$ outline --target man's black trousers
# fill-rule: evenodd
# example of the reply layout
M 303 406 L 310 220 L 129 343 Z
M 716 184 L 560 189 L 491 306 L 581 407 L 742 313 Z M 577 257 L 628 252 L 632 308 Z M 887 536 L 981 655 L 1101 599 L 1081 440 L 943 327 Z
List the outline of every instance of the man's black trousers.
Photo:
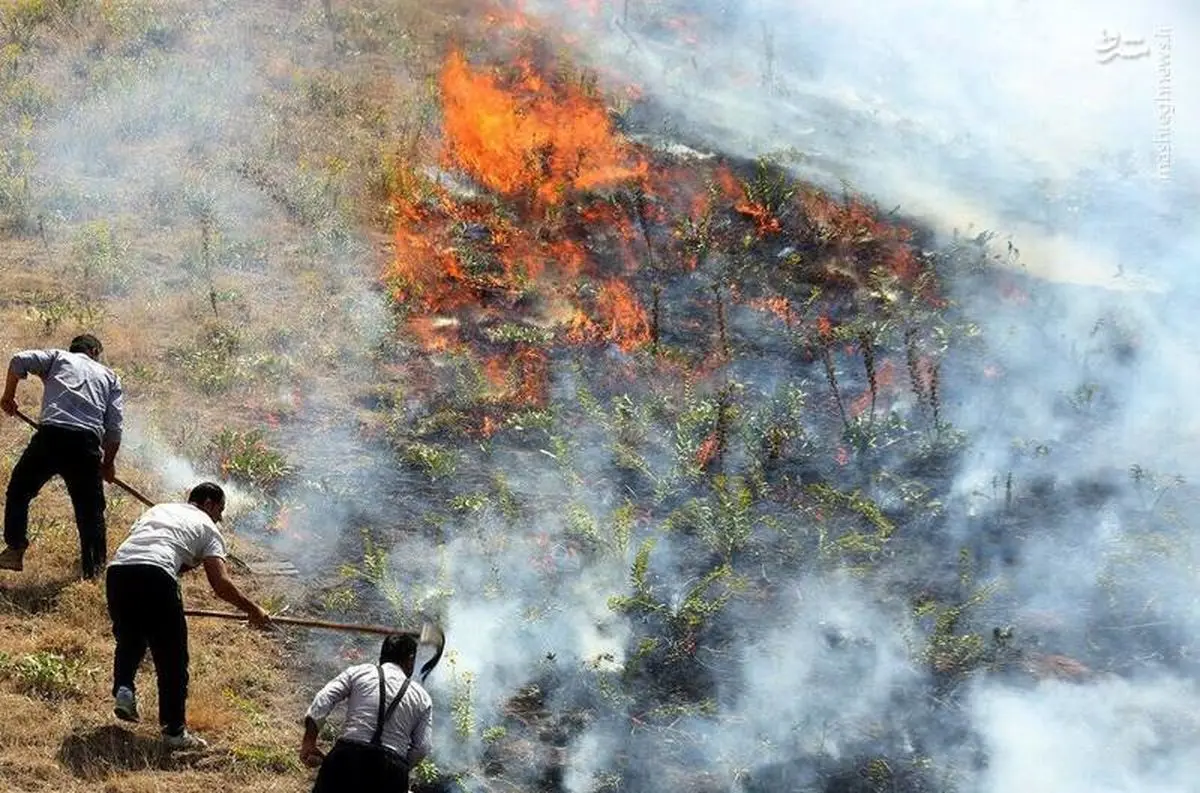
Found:
M 107 602 L 116 644 L 114 656 L 113 695 L 122 685 L 136 691 L 135 676 L 147 649 L 151 652 L 157 676 L 159 709 L 159 721 L 165 732 L 177 734 L 184 729 L 188 678 L 187 628 L 178 582 L 166 571 L 153 565 L 132 564 L 109 566 L 106 577 Z
M 62 476 L 72 502 L 80 541 L 82 574 L 86 578 L 91 578 L 103 571 L 106 555 L 105 499 L 102 476 L 102 455 L 99 438 L 93 433 L 85 430 L 45 425 L 37 430 L 13 469 L 7 489 L 5 508 L 4 539 L 9 547 L 23 549 L 29 545 L 28 530 L 29 505 L 44 485 L 55 475 Z
M 408 790 L 408 768 L 403 758 L 397 752 L 383 747 L 338 739 L 321 764 L 312 793 L 401 793 Z

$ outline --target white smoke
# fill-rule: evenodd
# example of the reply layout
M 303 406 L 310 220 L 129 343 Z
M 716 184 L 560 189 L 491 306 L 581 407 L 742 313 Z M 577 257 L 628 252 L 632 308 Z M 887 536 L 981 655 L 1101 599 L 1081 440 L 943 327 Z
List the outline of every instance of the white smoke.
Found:
M 775 155 L 803 176 L 836 188 L 844 183 L 927 223 L 943 236 L 993 231 L 1020 251 L 1003 262 L 1052 282 L 1095 287 L 1093 291 L 1042 296 L 1032 306 L 1001 306 L 989 295 L 954 295 L 984 328 L 988 357 L 1007 373 L 992 386 L 947 383 L 948 419 L 972 434 L 972 449 L 950 495 L 961 503 L 1010 470 L 1020 499 L 1038 475 L 1131 466 L 1176 471 L 1194 434 L 1196 238 L 1185 222 L 1194 208 L 1200 105 L 1196 10 L 1182 1 L 1133 4 L 1022 1 L 851 0 L 818 6 L 781 0 L 735 3 L 640 0 L 600 3 L 594 18 L 579 3 L 544 0 L 526 5 L 575 33 L 591 60 L 617 79 L 640 84 L 655 111 L 644 115 L 650 133 L 745 156 Z M 670 789 L 655 773 L 666 755 L 716 775 L 726 790 L 798 756 L 839 760 L 876 745 L 908 746 L 889 715 L 914 683 L 915 630 L 905 607 L 882 604 L 871 583 L 798 579 L 790 615 L 748 614 L 756 640 L 735 655 L 703 659 L 720 695 L 716 719 L 691 718 L 643 740 L 627 723 L 590 725 L 568 748 L 567 789 L 584 793 L 621 758 L 628 790 Z M 632 620 L 615 619 L 604 597 L 625 587 L 634 546 L 613 547 L 584 563 L 564 554 L 568 502 L 581 503 L 607 534 L 625 494 L 594 435 L 584 428 L 575 435 L 584 481 L 564 482 L 551 458 L 499 453 L 479 464 L 533 501 L 536 525 L 512 525 L 495 510 L 448 517 L 452 540 L 440 546 L 409 540 L 387 559 L 407 610 L 442 598 L 457 671 L 473 675 L 475 715 L 483 727 L 501 720 L 507 699 L 559 667 L 630 663 Z M 236 174 L 240 159 L 286 146 L 286 135 L 255 100 L 269 72 L 238 9 L 230 8 L 209 37 L 204 69 L 187 59 L 82 100 L 39 144 L 40 179 L 53 226 L 155 207 L 165 234 L 204 206 L 232 238 L 249 238 L 280 213 L 261 189 Z M 1173 722 L 1190 736 L 1196 693 L 1172 671 L 1142 677 L 1023 689 L 999 683 L 980 685 L 968 699 L 967 718 L 991 758 L 987 771 L 967 779 L 968 790 L 1184 790 L 1199 769 L 1194 750 L 1162 726 Z M 1181 631 L 1196 626 L 1192 546 L 1185 543 L 1176 558 L 1129 561 L 1132 530 L 1104 513 L 1071 505 L 1043 521 L 1044 535 L 1023 545 L 1015 572 L 990 561 L 980 573 L 1005 583 L 1013 614 L 1050 613 L 1078 644 L 1093 604 L 1112 595 L 1157 604 L 1150 617 Z M 304 505 L 316 542 L 286 548 L 314 569 L 343 558 L 342 542 L 362 525 L 418 532 L 426 504 L 420 476 L 402 479 L 382 455 L 366 454 L 344 419 L 343 392 L 324 381 L 306 384 L 311 405 L 289 451 L 303 466 L 292 500 Z M 336 293 L 299 339 L 282 339 L 281 347 L 318 365 L 338 355 L 363 362 L 387 329 L 386 306 L 359 278 L 366 246 L 317 229 L 306 241 L 316 277 Z M 1101 320 L 1133 327 L 1140 336 L 1136 363 L 1123 370 L 1086 349 Z M 1116 415 L 1081 440 L 1078 417 L 1061 415 L 1062 399 L 1094 380 Z M 170 491 L 206 474 L 161 447 L 150 430 L 135 433 Z M 678 576 L 671 542 L 663 541 L 652 558 L 653 572 L 674 607 L 692 582 Z M 475 739 L 457 757 L 452 725 L 440 720 L 438 742 L 451 762 L 477 761 L 487 750 Z M 980 537 L 963 508 L 951 522 L 947 554 Z M 166 262 L 143 273 L 161 295 L 171 294 L 183 262 Z M 350 319 L 355 329 L 344 349 L 328 343 L 321 329 Z M 428 568 L 443 553 L 453 594 L 438 594 L 442 572 Z M 157 139 L 134 159 L 116 142 Z M 953 758 L 965 750 L 944 735 L 939 754 Z M 417 412 L 408 398 L 392 418 L 401 423 Z M 442 709 L 455 691 L 431 680 Z M 321 31 L 299 31 L 297 49 L 311 45 Z M 779 785 L 799 789 L 803 784 L 781 773 Z
M 1195 204 L 1200 153 L 1200 16 L 1184 2 L 900 2 L 616 2 L 587 4 L 546 1 L 528 5 L 576 35 L 586 58 L 616 85 L 636 83 L 656 109 L 634 118 L 663 135 L 747 156 L 770 156 L 830 188 L 846 185 L 931 226 L 944 244 L 955 234 L 996 233 L 997 261 L 1027 276 L 1031 299 L 1016 306 L 960 290 L 954 297 L 983 328 L 984 360 L 959 362 L 966 371 L 996 363 L 1005 376 L 981 388 L 964 381 L 947 385 L 954 423 L 970 432 L 971 447 L 952 496 L 969 503 L 1009 474 L 1020 499 L 1040 476 L 1081 482 L 1096 474 L 1124 493 L 1135 465 L 1165 473 L 1197 473 L 1186 439 L 1194 436 L 1197 334 L 1191 316 L 1197 291 L 1196 231 L 1186 220 Z M 987 753 L 987 770 L 962 781 L 964 788 L 988 793 L 1010 790 L 1192 790 L 1200 759 L 1169 725 L 1192 735 L 1193 687 L 1150 663 L 1138 677 L 1020 688 L 993 681 L 973 688 L 968 716 Z M 987 561 L 983 575 L 1001 585 L 1012 608 L 999 619 L 1048 614 L 1060 639 L 1082 654 L 1093 606 L 1129 601 L 1177 635 L 1196 625 L 1193 544 L 1177 536 L 1150 537 L 1110 513 L 1076 503 L 1068 485 L 1049 497 L 1039 536 L 1003 538 L 1005 547 L 1018 549 L 1015 569 Z M 801 652 L 778 660 L 780 675 L 750 710 L 783 729 L 838 703 L 853 711 L 871 681 L 813 681 Z M 958 518 L 947 550 L 986 542 L 975 519 Z M 1131 362 L 1120 363 L 1110 353 L 1114 330 L 1135 345 Z M 793 634 L 800 643 L 815 640 L 809 624 Z M 898 627 L 881 623 L 879 636 L 899 638 Z M 880 667 L 896 675 L 903 665 L 894 657 Z M 941 754 L 956 757 L 965 747 L 950 742 Z M 1156 541 L 1171 551 L 1148 551 Z M 740 731 L 755 734 L 753 719 Z
M 972 702 L 973 718 L 987 737 L 988 767 L 978 774 L 976 789 L 984 793 L 1021 790 L 1033 793 L 1088 793 L 1092 791 L 1119 793 L 1184 791 L 1195 789 L 1194 771 L 1200 763 L 1196 740 L 1200 726 L 1195 715 L 1200 698 L 1192 681 L 1169 676 L 1134 682 L 1110 678 L 1085 687 L 1048 681 L 1027 692 L 993 688 L 981 690 Z

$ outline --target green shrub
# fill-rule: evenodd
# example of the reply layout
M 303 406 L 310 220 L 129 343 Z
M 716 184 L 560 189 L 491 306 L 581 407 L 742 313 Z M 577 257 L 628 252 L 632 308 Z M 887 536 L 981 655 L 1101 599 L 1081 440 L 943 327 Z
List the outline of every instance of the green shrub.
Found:
M 125 294 L 133 282 L 133 273 L 128 263 L 129 243 L 119 240 L 112 226 L 107 221 L 95 221 L 84 225 L 75 236 L 73 251 L 75 259 L 70 268 L 72 275 L 76 276 L 89 288 L 104 294 Z
M 69 659 L 57 653 L 40 651 L 14 659 L 0 658 L 0 673 L 17 683 L 18 687 L 26 693 L 40 698 L 53 701 L 80 697 L 83 691 L 81 678 L 88 673 L 81 659 Z
M 262 431 L 257 429 L 243 432 L 224 427 L 210 442 L 210 449 L 224 476 L 249 484 L 271 493 L 292 471 L 284 456 L 268 446 Z

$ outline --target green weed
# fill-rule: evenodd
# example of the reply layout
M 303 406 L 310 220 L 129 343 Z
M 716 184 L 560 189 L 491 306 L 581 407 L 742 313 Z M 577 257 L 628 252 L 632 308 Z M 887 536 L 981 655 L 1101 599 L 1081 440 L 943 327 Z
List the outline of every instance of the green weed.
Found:
M 433 480 L 441 479 L 452 475 L 457 467 L 457 456 L 453 450 L 431 444 L 416 442 L 410 442 L 401 449 L 401 458 L 407 463 L 423 471 Z
M 241 338 L 237 330 L 232 326 L 217 323 L 206 329 L 192 346 L 174 347 L 167 351 L 167 359 L 182 371 L 188 379 L 198 390 L 207 395 L 222 394 L 234 386 L 242 376 L 239 357 Z
M 262 431 L 258 429 L 241 431 L 224 428 L 209 442 L 210 453 L 219 466 L 223 475 L 235 480 L 250 484 L 266 492 L 273 492 L 292 471 L 283 454 L 269 447 Z
M 40 651 L 13 659 L 6 658 L 0 659 L 0 673 L 14 681 L 22 691 L 40 698 L 53 701 L 81 697 L 83 692 L 83 678 L 93 673 L 85 668 L 82 659 L 71 659 L 56 653 Z
M 74 260 L 70 266 L 70 274 L 92 291 L 102 294 L 123 294 L 127 292 L 133 280 L 134 275 L 128 263 L 129 243 L 123 239 L 119 239 L 111 224 L 105 221 L 96 221 L 85 224 L 76 234 L 73 245 Z
M 231 750 L 235 762 L 242 764 L 257 772 L 284 773 L 302 769 L 301 765 L 294 749 L 290 747 L 236 746 Z

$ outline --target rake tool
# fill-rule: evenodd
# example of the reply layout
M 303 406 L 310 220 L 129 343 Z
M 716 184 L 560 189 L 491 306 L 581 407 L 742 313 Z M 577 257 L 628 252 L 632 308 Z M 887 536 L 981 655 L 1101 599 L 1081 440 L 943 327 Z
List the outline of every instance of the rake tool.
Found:
M 299 571 L 289 562 L 246 562 L 231 553 L 227 553 L 229 560 L 235 565 L 254 574 L 269 575 L 297 575 Z M 156 504 L 146 496 L 118 477 L 114 476 L 112 482 L 123 489 L 147 507 L 152 507 Z M 35 430 L 39 429 L 39 425 L 27 415 L 18 409 L 15 415 Z
M 387 635 L 399 633 L 415 636 L 419 644 L 435 647 L 434 656 L 421 667 L 421 681 L 425 679 L 437 664 L 442 656 L 445 645 L 445 635 L 443 629 L 432 623 L 425 622 L 420 631 L 402 631 L 385 625 L 344 623 L 304 618 L 281 616 L 273 616 L 269 619 L 274 623 L 343 631 Z M 244 621 L 248 619 L 244 613 L 197 609 L 185 609 L 184 614 L 188 616 L 207 617 Z

